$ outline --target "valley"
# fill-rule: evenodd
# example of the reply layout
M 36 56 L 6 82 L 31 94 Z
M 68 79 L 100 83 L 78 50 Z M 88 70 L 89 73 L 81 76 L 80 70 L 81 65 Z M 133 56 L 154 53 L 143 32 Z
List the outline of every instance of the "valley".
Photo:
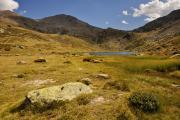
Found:
M 131 31 L 117 30 L 112 28 L 104 29 L 92 26 L 72 16 L 62 14 L 36 20 L 22 16 L 10 11 L 0 11 L 0 119 L 3 120 L 180 120 L 180 62 L 179 58 L 180 50 L 180 10 L 177 10 L 164 17 L 151 22 L 142 27 Z M 59 96 L 54 95 L 54 93 L 59 93 Z M 82 93 L 81 95 L 75 95 Z

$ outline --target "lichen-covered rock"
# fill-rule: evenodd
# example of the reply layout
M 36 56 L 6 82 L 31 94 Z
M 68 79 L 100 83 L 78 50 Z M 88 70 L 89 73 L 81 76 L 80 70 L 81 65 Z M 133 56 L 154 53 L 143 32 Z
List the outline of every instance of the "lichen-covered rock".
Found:
M 28 93 L 27 98 L 29 100 L 30 104 L 35 105 L 37 104 L 41 106 L 46 106 L 48 104 L 52 104 L 54 102 L 65 101 L 69 100 L 69 101 L 77 97 L 82 94 L 88 94 L 92 93 L 92 89 L 88 86 L 82 83 L 76 82 L 72 83 L 68 83 L 58 86 L 50 87 L 37 90 L 32 91 Z

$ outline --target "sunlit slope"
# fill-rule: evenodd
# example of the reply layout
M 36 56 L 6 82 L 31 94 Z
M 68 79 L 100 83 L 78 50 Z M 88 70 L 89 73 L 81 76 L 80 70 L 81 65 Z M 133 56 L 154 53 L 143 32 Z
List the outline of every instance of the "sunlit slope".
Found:
M 1 22 L 0 25 L 0 53 L 3 54 L 13 54 L 11 53 L 20 54 L 18 53 L 24 54 L 28 54 L 26 53 L 32 54 L 45 53 L 66 52 L 77 51 L 81 52 L 86 51 L 93 51 L 100 50 L 98 47 L 89 43 L 84 40 L 66 35 L 48 34 L 40 33 L 35 31 L 29 30 L 19 27 Z

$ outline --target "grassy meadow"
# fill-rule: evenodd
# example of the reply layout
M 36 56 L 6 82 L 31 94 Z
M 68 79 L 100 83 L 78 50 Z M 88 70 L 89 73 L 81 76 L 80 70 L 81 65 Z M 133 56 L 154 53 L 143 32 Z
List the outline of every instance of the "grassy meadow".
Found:
M 141 57 L 135 56 L 97 56 L 75 55 L 70 53 L 65 55 L 50 54 L 46 55 L 24 55 L 0 56 L 0 119 L 5 120 L 180 120 L 180 93 L 179 89 L 180 81 L 180 59 L 170 59 L 166 57 L 153 57 L 145 56 Z M 25 97 L 29 91 L 46 87 L 63 84 L 69 82 L 74 82 L 83 78 L 88 78 L 92 79 L 92 85 L 90 85 L 93 90 L 93 94 L 80 96 L 72 101 L 67 102 L 62 105 L 58 105 L 54 108 L 45 110 L 43 112 L 32 109 L 13 111 L 12 110 L 18 106 Z M 144 111 L 130 104 L 130 97 L 134 92 L 145 93 L 150 93 L 158 99 L 158 110 L 153 112 Z M 83 62 L 83 59 L 88 57 L 99 60 L 101 59 L 104 61 L 100 63 Z M 104 73 L 109 75 L 111 79 L 102 79 L 95 76 L 100 73 Z M 45 58 L 48 63 L 34 63 L 33 61 L 40 57 Z M 20 65 L 16 63 L 19 61 L 26 61 L 26 64 Z M 34 81 L 45 81 L 44 84 L 39 84 Z M 95 100 L 101 97 L 101 100 Z

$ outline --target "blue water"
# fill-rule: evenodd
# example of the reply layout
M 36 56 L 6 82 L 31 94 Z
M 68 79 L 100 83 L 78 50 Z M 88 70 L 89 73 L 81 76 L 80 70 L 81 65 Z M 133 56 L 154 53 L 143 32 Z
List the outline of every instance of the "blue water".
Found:
M 126 55 L 124 56 L 131 55 L 135 55 L 135 53 L 133 52 L 91 52 L 88 54 L 93 55 L 97 55 L 101 56 L 110 55 Z

